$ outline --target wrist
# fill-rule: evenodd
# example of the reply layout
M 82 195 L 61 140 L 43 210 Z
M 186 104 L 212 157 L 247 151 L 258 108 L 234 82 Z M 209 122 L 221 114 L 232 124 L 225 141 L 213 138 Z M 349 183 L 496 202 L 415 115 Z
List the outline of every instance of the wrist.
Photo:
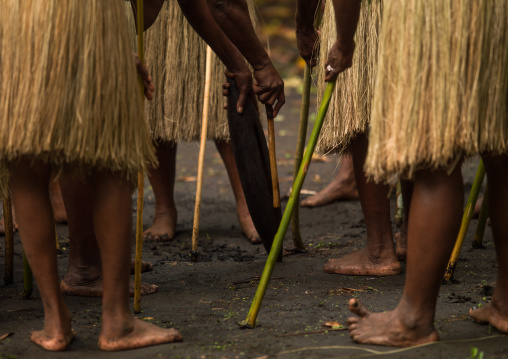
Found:
M 259 71 L 263 70 L 268 67 L 273 65 L 272 64 L 270 59 L 267 55 L 266 57 L 261 60 L 261 61 L 257 63 L 252 65 L 254 71 Z

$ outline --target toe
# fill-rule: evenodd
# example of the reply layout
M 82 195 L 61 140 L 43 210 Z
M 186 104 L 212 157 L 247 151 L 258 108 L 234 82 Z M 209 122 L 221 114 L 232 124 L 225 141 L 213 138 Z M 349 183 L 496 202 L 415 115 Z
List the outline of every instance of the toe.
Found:
M 349 317 L 346 322 L 348 326 L 348 328 L 350 328 L 361 320 L 360 319 L 359 317 Z
M 353 298 L 349 300 L 348 306 L 350 311 L 362 318 L 367 316 L 370 315 L 370 311 L 362 304 L 355 298 Z

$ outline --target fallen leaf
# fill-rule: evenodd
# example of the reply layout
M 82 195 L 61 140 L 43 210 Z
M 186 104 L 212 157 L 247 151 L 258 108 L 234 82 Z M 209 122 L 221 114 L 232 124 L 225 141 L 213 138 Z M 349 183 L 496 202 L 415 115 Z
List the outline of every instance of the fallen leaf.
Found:
M 334 328 L 342 327 L 340 326 L 342 325 L 335 321 L 330 321 L 328 322 L 324 322 L 326 323 L 322 324 L 323 327 Z
M 9 337 L 15 333 L 11 332 L 9 333 L 7 333 L 0 336 L 0 341 L 1 341 Z

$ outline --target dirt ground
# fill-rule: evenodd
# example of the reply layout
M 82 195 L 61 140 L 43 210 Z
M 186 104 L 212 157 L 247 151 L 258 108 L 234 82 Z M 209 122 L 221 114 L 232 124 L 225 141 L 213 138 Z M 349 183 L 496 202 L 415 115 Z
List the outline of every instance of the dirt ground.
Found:
M 77 338 L 65 353 L 48 353 L 31 343 L 29 337 L 31 331 L 42 327 L 43 317 L 42 304 L 37 290 L 31 300 L 22 300 L 23 287 L 21 247 L 17 238 L 15 261 L 15 284 L 0 286 L 0 334 L 14 333 L 9 337 L 0 341 L 0 358 L 168 358 L 344 358 L 385 356 L 392 358 L 475 358 L 470 354 L 473 347 L 484 353 L 484 358 L 508 358 L 508 340 L 494 329 L 474 323 L 467 315 L 469 307 L 482 305 L 489 301 L 497 270 L 491 232 L 487 227 L 484 249 L 470 250 L 476 222 L 472 221 L 455 275 L 456 283 L 442 287 L 439 297 L 435 325 L 443 341 L 428 346 L 399 350 L 392 348 L 358 345 L 351 341 L 346 331 L 323 331 L 324 322 L 333 321 L 343 324 L 348 316 L 347 301 L 352 296 L 359 298 L 375 311 L 386 311 L 394 307 L 401 296 L 405 274 L 382 278 L 328 275 L 321 271 L 327 258 L 339 257 L 364 246 L 366 232 L 359 202 L 343 202 L 320 208 L 301 210 L 301 229 L 309 251 L 304 254 L 286 254 L 283 262 L 277 264 L 259 315 L 259 327 L 253 330 L 240 329 L 236 323 L 245 319 L 266 259 L 263 247 L 250 245 L 240 232 L 236 216 L 234 199 L 223 164 L 213 144 L 208 142 L 202 208 L 199 263 L 190 263 L 189 258 L 197 170 L 198 144 L 179 146 L 177 169 L 176 197 L 179 220 L 177 237 L 171 243 L 144 243 L 144 259 L 154 263 L 154 270 L 143 275 L 143 281 L 159 285 L 159 291 L 154 295 L 143 297 L 140 317 L 162 326 L 178 328 L 183 334 L 185 342 L 118 353 L 102 353 L 96 346 L 101 324 L 101 300 L 96 298 L 66 297 L 66 302 L 73 316 Z M 282 193 L 287 193 L 290 187 L 300 103 L 299 96 L 293 91 L 276 123 L 277 137 L 277 153 Z M 303 189 L 313 191 L 322 190 L 337 170 L 337 159 L 333 158 L 328 162 L 313 162 Z M 66 225 L 58 225 L 61 250 L 58 260 L 61 275 L 65 272 L 69 242 Z M 147 187 L 146 195 L 145 227 L 151 223 L 154 207 L 153 192 Z M 464 168 L 467 197 L 478 161 L 473 159 Z M 286 249 L 293 248 L 289 233 L 284 244 Z M 0 263 L 5 262 L 1 251 Z

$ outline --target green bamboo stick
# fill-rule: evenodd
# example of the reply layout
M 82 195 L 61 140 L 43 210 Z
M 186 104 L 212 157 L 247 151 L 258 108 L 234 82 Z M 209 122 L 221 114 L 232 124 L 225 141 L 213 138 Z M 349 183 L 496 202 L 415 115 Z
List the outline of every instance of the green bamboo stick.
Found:
M 23 298 L 26 299 L 30 299 L 33 291 L 33 274 L 25 254 L 23 251 L 23 267 L 24 285 L 24 289 Z
M 293 183 L 295 182 L 303 157 L 304 148 L 305 144 L 309 113 L 310 101 L 311 79 L 311 68 L 306 64 L 304 72 L 304 76 L 300 117 L 297 145 L 295 153 L 295 161 L 293 175 Z M 291 227 L 293 240 L 295 249 L 303 251 L 306 249 L 301 236 L 299 220 L 299 192 L 295 194 L 295 201 L 297 204 L 294 210 L 292 218 L 292 225 Z
M 311 136 L 296 178 L 278 230 L 276 234 L 266 263 L 255 295 L 246 320 L 240 323 L 241 327 L 254 328 L 256 324 L 256 319 L 269 281 L 275 264 L 279 256 L 285 235 L 287 231 L 293 212 L 296 203 L 295 198 L 297 194 L 299 194 L 306 176 L 312 157 L 323 123 L 335 85 L 335 80 L 327 85 L 324 95 L 313 129 Z
M 476 229 L 474 240 L 471 246 L 476 249 L 483 248 L 482 241 L 483 243 L 484 234 L 487 220 L 489 215 L 488 210 L 489 194 L 488 189 L 488 185 L 486 185 L 484 193 L 483 200 Z
M 478 196 L 482 186 L 483 180 L 485 176 L 485 170 L 483 161 L 480 161 L 475 177 L 472 188 L 470 192 L 463 216 L 458 236 L 448 265 L 445 274 L 444 280 L 447 282 L 451 281 L 464 240 L 467 231 L 471 220 Z

